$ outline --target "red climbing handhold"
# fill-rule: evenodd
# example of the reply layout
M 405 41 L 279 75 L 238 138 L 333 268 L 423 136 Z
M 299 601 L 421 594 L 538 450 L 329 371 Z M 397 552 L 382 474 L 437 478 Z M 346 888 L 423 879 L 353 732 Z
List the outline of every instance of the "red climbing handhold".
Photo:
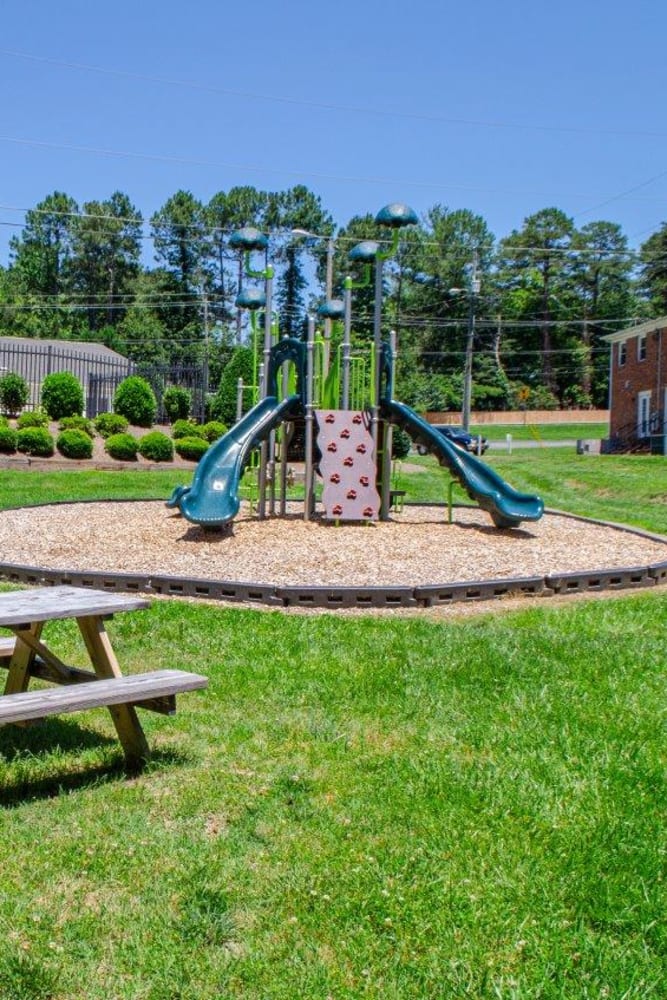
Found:
M 362 443 L 357 446 L 357 452 L 361 454 L 365 454 L 366 452 L 366 448 L 365 444 Z
M 325 421 L 327 424 L 331 424 L 335 422 L 335 415 L 332 413 L 330 413 L 326 416 Z
M 330 482 L 334 484 L 339 484 L 340 482 L 340 475 L 337 473 L 335 473 L 330 476 Z
M 340 516 L 342 514 L 343 510 L 342 506 L 340 504 L 336 504 L 332 509 L 332 514 L 336 516 Z
M 327 451 L 335 453 L 337 450 L 337 446 L 335 442 L 331 442 L 327 447 Z
M 358 497 L 357 496 L 356 490 L 352 489 L 349 489 L 346 495 L 347 499 L 354 500 Z
M 340 437 L 344 439 L 346 439 L 350 437 L 350 429 L 346 428 L 341 431 Z
M 362 486 L 367 487 L 369 484 L 369 477 L 364 475 L 362 476 L 361 476 L 359 481 Z
M 348 456 L 348 457 L 344 459 L 343 464 L 344 466 L 349 467 L 353 466 L 354 464 L 354 460 L 352 457 Z

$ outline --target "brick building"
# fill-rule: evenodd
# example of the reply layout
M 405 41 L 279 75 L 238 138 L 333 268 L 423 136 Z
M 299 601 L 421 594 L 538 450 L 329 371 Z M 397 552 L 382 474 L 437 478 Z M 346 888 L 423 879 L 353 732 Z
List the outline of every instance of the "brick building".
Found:
M 665 414 L 667 410 L 667 316 L 663 316 L 601 338 L 611 346 L 609 406 L 610 410 L 610 439 L 620 445 L 630 447 L 643 441 L 647 444 L 665 434 Z

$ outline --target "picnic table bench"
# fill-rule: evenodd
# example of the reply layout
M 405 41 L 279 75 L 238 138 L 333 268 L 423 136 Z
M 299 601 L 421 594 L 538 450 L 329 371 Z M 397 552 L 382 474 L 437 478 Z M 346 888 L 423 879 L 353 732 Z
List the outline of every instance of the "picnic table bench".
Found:
M 141 610 L 150 606 L 145 598 L 69 586 L 48 586 L 33 589 L 0 593 L 0 625 L 14 634 L 0 639 L 0 666 L 9 670 L 4 690 L 0 700 L 0 724 L 23 723 L 51 716 L 104 706 L 109 710 L 128 763 L 137 764 L 149 758 L 149 746 L 135 710 L 141 708 L 167 714 L 174 714 L 176 694 L 206 687 L 207 679 L 203 676 L 181 670 L 169 669 L 123 676 L 105 626 L 105 620 L 120 612 Z M 93 671 L 66 665 L 42 638 L 43 628 L 49 620 L 76 619 Z M 55 683 L 56 687 L 27 690 L 32 677 Z

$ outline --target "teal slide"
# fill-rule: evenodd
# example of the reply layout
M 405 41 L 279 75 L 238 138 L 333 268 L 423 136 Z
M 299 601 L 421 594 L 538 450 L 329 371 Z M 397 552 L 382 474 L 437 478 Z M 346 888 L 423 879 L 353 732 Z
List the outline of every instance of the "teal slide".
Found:
M 302 410 L 301 396 L 296 395 L 280 400 L 275 396 L 267 396 L 254 407 L 226 434 L 211 446 L 198 463 L 191 486 L 178 486 L 167 503 L 170 508 L 179 507 L 182 514 L 191 522 L 208 527 L 222 526 L 232 520 L 238 512 L 240 504 L 238 489 L 243 470 L 252 449 L 267 437 L 273 428 L 293 414 Z
M 441 464 L 446 465 L 472 499 L 483 509 L 489 513 L 495 525 L 500 528 L 515 527 L 523 521 L 535 521 L 541 518 L 544 510 L 544 502 L 538 497 L 520 493 L 507 484 L 498 474 L 478 458 L 467 453 L 449 441 L 434 429 L 408 406 L 392 399 L 383 399 L 381 406 L 381 414 L 383 418 L 404 428 L 413 440 L 422 444 L 435 454 Z

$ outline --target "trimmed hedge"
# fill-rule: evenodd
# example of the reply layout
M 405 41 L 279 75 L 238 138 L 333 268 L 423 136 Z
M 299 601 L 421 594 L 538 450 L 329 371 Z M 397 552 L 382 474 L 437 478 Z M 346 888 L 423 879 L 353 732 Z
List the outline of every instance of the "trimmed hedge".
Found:
M 34 456 L 45 457 L 49 457 L 53 456 L 55 449 L 54 441 L 52 435 L 43 427 L 33 427 L 20 428 L 17 433 L 17 451 Z
M 78 378 L 71 372 L 63 371 L 49 374 L 43 379 L 41 393 L 41 403 L 43 408 L 52 420 L 59 420 L 63 418 L 82 414 L 84 403 L 84 394 L 82 386 Z
M 172 426 L 172 437 L 176 440 L 180 438 L 188 438 L 197 437 L 204 438 L 203 426 L 198 425 L 193 421 L 179 419 L 174 422 Z
M 17 420 L 17 428 L 19 429 L 39 427 L 44 428 L 48 426 L 49 420 L 48 416 L 45 412 L 38 410 L 33 411 L 25 411 L 20 414 Z
M 105 412 L 98 415 L 94 421 L 94 425 L 101 437 L 107 438 L 113 435 L 122 434 L 127 430 L 129 423 L 127 419 L 122 415 L 108 412 Z
M 212 420 L 202 426 L 201 430 L 202 430 L 204 436 L 209 443 L 212 443 L 227 433 L 229 428 L 225 423 L 216 420 Z
M 29 397 L 29 389 L 26 381 L 22 376 L 15 373 L 8 373 L 0 377 L 0 405 L 4 413 L 12 415 L 18 414 L 27 402 Z
M 93 450 L 93 442 L 90 436 L 80 429 L 73 428 L 63 430 L 58 436 L 56 442 L 56 446 L 59 452 L 65 457 L 71 459 L 91 459 Z
M 121 382 L 116 391 L 113 400 L 113 408 L 115 413 L 124 416 L 132 425 L 149 428 L 154 424 L 157 414 L 157 403 L 155 395 L 148 381 L 139 376 L 129 376 Z
M 182 387 L 170 386 L 165 390 L 162 400 L 163 407 L 169 422 L 173 423 L 178 420 L 187 419 L 191 410 L 192 396 L 190 391 Z
M 138 441 L 133 435 L 125 433 L 117 433 L 107 437 L 105 441 L 105 451 L 109 454 L 111 458 L 122 461 L 132 461 L 136 460 L 138 452 Z
M 0 453 L 9 454 L 14 453 L 17 448 L 17 432 L 7 425 L 0 425 Z
M 210 444 L 201 437 L 183 437 L 175 440 L 174 445 L 175 451 L 182 459 L 198 462 L 208 449 Z
M 84 432 L 92 439 L 95 435 L 93 422 L 87 418 L 81 415 L 74 415 L 62 418 L 59 422 L 59 430 L 62 431 L 76 429 Z
M 171 438 L 159 431 L 155 431 L 140 437 L 138 449 L 140 454 L 146 459 L 157 462 L 168 462 L 173 460 L 174 446 Z

